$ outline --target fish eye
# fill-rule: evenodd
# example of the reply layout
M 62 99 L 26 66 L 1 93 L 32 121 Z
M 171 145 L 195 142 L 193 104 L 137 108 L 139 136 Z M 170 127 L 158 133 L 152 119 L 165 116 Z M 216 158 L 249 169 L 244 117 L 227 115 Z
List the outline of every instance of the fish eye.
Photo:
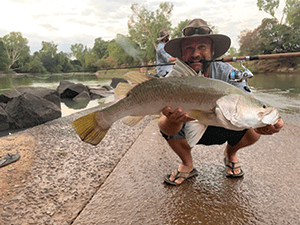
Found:
M 266 105 L 261 106 L 265 109 L 266 107 Z

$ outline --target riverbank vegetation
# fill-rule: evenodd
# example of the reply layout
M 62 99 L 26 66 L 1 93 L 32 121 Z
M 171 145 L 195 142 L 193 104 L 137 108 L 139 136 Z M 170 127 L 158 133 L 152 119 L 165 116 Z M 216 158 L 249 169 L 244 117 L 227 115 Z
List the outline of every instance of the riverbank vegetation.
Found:
M 170 30 L 172 38 L 180 37 L 182 29 L 190 20 L 181 21 L 176 27 L 172 27 L 170 19 L 173 8 L 173 4 L 166 2 L 162 2 L 156 11 L 150 11 L 136 3 L 131 6 L 132 14 L 128 21 L 129 35 L 117 34 L 115 39 L 106 41 L 99 37 L 95 39 L 93 48 L 89 48 L 81 43 L 75 43 L 71 45 L 70 52 L 58 52 L 58 45 L 53 42 L 48 42 L 42 41 L 42 48 L 31 55 L 27 39 L 19 32 L 12 32 L 0 38 L 0 73 L 23 73 L 40 74 L 51 73 L 96 72 L 100 76 L 106 75 L 110 77 L 119 77 L 118 73 L 125 72 L 116 70 L 100 70 L 106 68 L 112 68 L 126 66 L 135 66 L 152 64 L 156 64 L 156 48 L 159 31 L 162 27 Z M 295 52 L 300 52 L 300 0 L 286 0 L 283 12 L 279 20 L 275 15 L 275 11 L 279 6 L 279 0 L 257 0 L 258 10 L 262 10 L 268 13 L 271 17 L 263 19 L 260 25 L 253 30 L 244 30 L 240 32 L 238 50 L 232 46 L 225 56 L 257 55 L 264 54 Z M 297 58 L 284 58 L 286 59 L 250 62 L 246 62 L 245 65 L 254 72 L 282 72 L 286 71 L 293 72 L 300 72 L 300 60 Z M 213 29 L 214 33 L 217 33 L 217 27 L 210 25 Z

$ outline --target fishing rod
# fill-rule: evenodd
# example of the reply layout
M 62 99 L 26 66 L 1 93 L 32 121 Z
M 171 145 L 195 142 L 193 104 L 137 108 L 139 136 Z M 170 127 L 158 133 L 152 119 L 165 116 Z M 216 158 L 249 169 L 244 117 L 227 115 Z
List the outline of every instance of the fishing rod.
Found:
M 137 68 L 150 67 L 165 66 L 171 65 L 175 65 L 175 63 L 167 63 L 165 64 L 157 64 L 149 65 L 133 66 L 126 66 L 122 67 L 106 68 L 101 68 L 97 70 L 109 70 L 124 69 L 130 69 Z
M 287 53 L 271 54 L 262 55 L 250 56 L 230 57 L 226 57 L 217 59 L 209 60 L 201 60 L 198 62 L 204 63 L 213 62 L 217 62 L 219 61 L 224 62 L 228 62 L 247 61 L 257 60 L 274 59 L 284 58 L 295 57 L 300 57 L 300 52 L 295 52 L 291 53 Z M 117 67 L 109 68 L 100 68 L 96 70 L 108 70 L 125 69 L 142 68 L 146 67 L 149 68 L 153 67 L 162 66 L 175 65 L 175 63 L 167 63 L 163 64 L 156 64 L 150 65 L 132 66 Z
M 285 58 L 296 57 L 300 57 L 300 52 L 295 52 L 291 53 L 287 53 L 271 54 L 262 55 L 250 56 L 230 57 L 226 57 L 218 59 L 209 60 L 205 60 L 201 61 L 203 63 L 216 62 L 240 62 L 241 67 L 245 70 L 240 70 L 234 71 L 234 70 L 229 74 L 229 78 L 231 83 L 240 82 L 249 79 L 253 77 L 253 73 L 242 64 L 243 61 L 261 60 L 276 59 Z
M 284 58 L 296 57 L 300 57 L 300 52 L 294 52 L 290 53 L 286 53 L 270 54 L 251 56 L 230 57 L 226 57 L 218 59 L 211 60 L 205 61 L 203 62 L 211 62 L 215 61 L 228 62 L 247 61 L 258 60 L 277 59 Z

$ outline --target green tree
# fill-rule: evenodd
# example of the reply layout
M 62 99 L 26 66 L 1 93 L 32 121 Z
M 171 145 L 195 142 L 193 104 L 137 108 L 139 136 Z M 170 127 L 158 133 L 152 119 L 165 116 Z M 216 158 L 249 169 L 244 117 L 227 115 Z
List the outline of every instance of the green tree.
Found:
M 9 63 L 9 59 L 7 55 L 6 50 L 4 46 L 4 44 L 0 39 L 0 71 L 6 72 L 8 69 Z
M 12 32 L 9 34 L 4 36 L 1 40 L 3 41 L 5 50 L 9 60 L 8 69 L 15 68 L 19 67 L 17 66 L 12 67 L 15 64 L 22 58 L 24 62 L 25 60 L 25 59 L 29 57 L 30 53 L 30 48 L 29 48 L 27 39 L 23 37 L 21 33 L 19 32 Z
M 236 48 L 232 46 L 231 46 L 225 55 L 226 56 L 237 57 L 239 54 Z
M 250 30 L 246 30 L 242 31 L 238 37 L 239 38 L 240 52 L 241 55 L 256 55 L 260 53 L 261 53 L 261 49 L 258 43 L 259 39 L 259 35 L 258 28 L 256 28 L 256 29 L 252 31 Z
M 54 58 L 55 63 L 57 72 L 69 72 L 74 70 L 74 68 L 70 61 L 68 54 L 61 51 L 61 52 L 55 55 Z
M 278 20 L 275 15 L 275 10 L 278 9 L 278 8 L 280 4 L 280 0 L 257 0 L 257 5 L 259 9 L 264 11 L 269 14 L 275 19 L 276 19 L 279 24 L 287 24 L 292 26 L 294 24 L 300 24 L 299 19 L 300 21 L 300 0 L 285 0 L 285 5 L 283 9 L 283 13 L 281 18 L 282 19 Z M 286 19 L 284 22 L 283 20 L 286 15 Z
M 80 61 L 81 66 L 84 68 L 86 68 L 86 62 L 85 64 L 86 58 L 86 56 L 89 52 L 88 48 L 82 44 L 81 43 L 77 43 L 73 45 L 71 45 L 71 46 L 72 55 L 76 58 L 76 60 Z
M 43 65 L 43 64 L 40 59 L 37 55 L 34 55 L 30 61 L 31 62 L 28 62 L 24 65 L 22 73 L 23 72 L 33 73 L 42 74 L 47 73 L 47 71 Z
M 42 47 L 40 51 L 39 52 L 39 57 L 44 66 L 48 72 L 55 73 L 53 72 L 58 72 L 59 68 L 57 68 L 56 63 L 54 58 L 57 53 L 58 45 L 57 45 L 53 42 L 48 42 L 42 41 Z
M 115 60 L 111 61 L 115 64 L 111 65 L 115 67 L 117 66 L 120 66 L 124 64 L 129 61 L 127 58 L 128 57 L 129 57 L 124 50 L 117 42 L 115 39 L 111 41 L 110 42 L 108 46 L 109 57 Z
M 182 36 L 182 32 L 183 28 L 192 20 L 187 19 L 184 21 L 179 22 L 179 23 L 176 28 L 175 27 L 172 31 L 172 33 L 171 37 L 174 38 L 178 38 Z
M 145 53 L 147 60 L 155 61 L 156 57 L 156 47 L 158 35 L 161 28 L 165 28 L 170 30 L 171 26 L 171 22 L 169 20 L 173 7 L 173 5 L 167 2 L 161 2 L 159 8 L 155 11 L 148 11 L 145 7 L 141 7 L 136 3 L 132 4 L 131 9 L 133 14 L 128 21 L 128 25 L 129 33 L 133 41 L 137 43 L 142 49 L 145 49 Z
M 300 0 L 286 0 L 286 4 L 284 10 L 285 15 L 286 13 L 286 23 L 291 26 L 296 30 L 296 28 L 299 32 L 300 28 Z
M 250 55 L 263 54 L 278 53 L 289 52 L 300 51 L 300 38 L 299 31 L 297 31 L 291 27 L 284 24 L 279 24 L 277 20 L 273 18 L 265 18 L 259 27 L 252 31 L 243 31 L 239 37 L 240 51 L 242 55 Z
M 273 17 L 276 18 L 275 15 L 275 11 L 279 6 L 280 1 L 278 0 L 257 0 L 257 5 L 260 11 L 262 11 L 262 10 L 269 14 Z
M 108 46 L 108 42 L 101 39 L 103 38 L 100 37 L 98 38 L 96 38 L 92 50 L 94 52 L 98 59 L 107 58 L 108 56 L 108 52 L 107 48 Z
M 67 72 L 72 71 L 75 69 L 74 68 L 70 61 L 69 56 L 67 53 L 62 53 L 64 52 L 57 53 L 58 45 L 53 42 L 44 42 L 43 40 L 42 45 L 42 49 L 36 54 L 39 58 L 45 68 L 48 72 L 54 73 Z
M 97 67 L 97 63 L 98 59 L 94 52 L 92 50 L 88 50 L 88 51 L 84 56 L 84 63 L 85 67 L 83 68 L 90 70 L 88 71 L 93 71 L 95 70 L 96 72 Z

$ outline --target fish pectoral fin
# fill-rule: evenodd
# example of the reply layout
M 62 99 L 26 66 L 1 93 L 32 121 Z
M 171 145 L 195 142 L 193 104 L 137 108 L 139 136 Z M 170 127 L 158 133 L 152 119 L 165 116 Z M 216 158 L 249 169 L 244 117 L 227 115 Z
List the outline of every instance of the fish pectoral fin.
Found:
M 239 122 L 237 118 L 238 116 L 238 104 L 240 97 L 239 95 L 227 95 L 217 100 L 216 105 L 215 112 L 217 119 L 218 122 L 222 127 L 233 130 L 241 130 L 245 128 L 245 126 Z
M 124 118 L 123 121 L 124 123 L 130 126 L 134 126 L 140 122 L 145 116 L 128 116 Z
M 195 118 L 196 119 L 200 122 L 204 124 L 206 124 L 206 122 L 213 120 L 215 115 L 213 112 L 204 111 L 200 110 L 191 110 L 191 112 L 189 114 L 191 118 Z
M 215 112 L 216 113 L 217 121 L 219 125 L 219 126 L 223 127 L 227 129 L 234 130 L 242 130 L 244 129 L 240 129 L 238 126 L 237 127 L 235 123 L 231 121 L 226 118 L 218 107 L 216 107 Z
M 127 81 L 128 79 L 131 83 L 135 84 L 139 84 L 152 79 L 154 78 L 150 77 L 145 74 L 141 73 L 137 71 L 131 71 L 129 72 L 128 72 L 124 75 L 123 76 Z
M 95 117 L 96 113 L 97 112 L 94 112 L 87 115 L 81 117 L 72 122 L 72 126 L 73 128 L 77 133 L 81 139 L 83 141 L 89 143 L 93 145 L 96 145 L 103 139 L 107 132 L 109 128 L 103 129 L 97 122 Z
M 200 122 L 196 120 L 194 121 L 190 121 L 186 123 L 185 128 L 185 133 L 187 141 L 191 148 L 194 147 L 201 138 L 203 135 L 207 127 L 206 125 L 200 123 Z
M 114 94 L 115 99 L 118 100 L 119 100 L 126 97 L 128 92 L 134 87 L 133 85 L 129 84 L 128 83 L 120 82 L 115 89 Z
M 226 119 L 231 121 L 232 119 L 235 115 L 237 111 L 237 105 L 240 97 L 238 96 L 240 95 L 227 95 L 222 97 L 216 101 L 216 107 L 218 107 L 222 113 L 223 115 Z

